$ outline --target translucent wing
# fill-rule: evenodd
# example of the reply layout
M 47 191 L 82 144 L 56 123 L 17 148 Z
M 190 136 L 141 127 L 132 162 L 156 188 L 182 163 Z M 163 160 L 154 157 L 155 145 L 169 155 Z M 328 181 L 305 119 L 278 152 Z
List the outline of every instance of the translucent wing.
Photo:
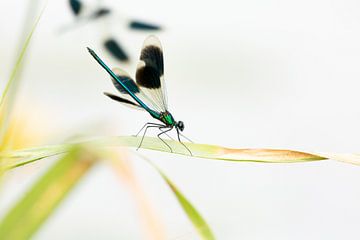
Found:
M 136 82 L 146 98 L 151 99 L 153 103 L 152 107 L 159 110 L 163 112 L 167 110 L 167 103 L 166 90 L 164 78 L 164 72 L 163 53 L 162 48 L 160 42 L 157 37 L 153 36 L 149 36 L 144 42 L 141 52 L 140 57 L 140 61 L 137 67 L 136 76 Z
M 115 74 L 128 89 L 133 93 L 143 102 L 149 107 L 153 110 L 159 112 L 163 111 L 162 109 L 158 107 L 154 100 L 146 95 L 143 91 L 135 82 L 129 75 L 128 73 L 123 70 L 119 68 L 115 68 L 111 70 L 115 73 Z M 124 103 L 128 105 L 132 105 L 136 107 L 141 107 L 128 93 L 115 79 L 111 78 L 114 85 L 119 92 L 120 92 L 121 96 L 116 99 L 114 98 L 118 97 L 114 95 L 110 96 L 107 93 L 106 95 L 115 100 Z

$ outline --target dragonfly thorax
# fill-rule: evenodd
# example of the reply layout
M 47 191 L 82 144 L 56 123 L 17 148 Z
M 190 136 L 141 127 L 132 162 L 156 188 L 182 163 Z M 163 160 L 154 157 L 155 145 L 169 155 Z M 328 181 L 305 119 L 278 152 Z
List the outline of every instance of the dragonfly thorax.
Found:
M 160 119 L 165 125 L 170 126 L 174 126 L 176 125 L 176 121 L 175 120 L 171 114 L 170 112 L 166 111 L 167 112 L 162 112 L 160 115 Z
M 181 131 L 185 130 L 184 129 L 184 123 L 181 121 L 176 122 L 174 118 L 173 117 L 170 112 L 166 111 L 167 112 L 161 112 L 159 120 L 163 122 L 166 126 L 173 127 L 175 127 Z

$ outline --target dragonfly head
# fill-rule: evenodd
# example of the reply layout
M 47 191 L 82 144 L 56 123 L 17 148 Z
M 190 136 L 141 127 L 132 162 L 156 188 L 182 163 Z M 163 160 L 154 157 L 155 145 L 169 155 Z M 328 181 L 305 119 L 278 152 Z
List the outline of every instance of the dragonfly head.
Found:
M 178 121 L 180 122 L 177 122 L 176 127 L 181 131 L 185 130 L 184 129 L 184 123 L 182 121 Z

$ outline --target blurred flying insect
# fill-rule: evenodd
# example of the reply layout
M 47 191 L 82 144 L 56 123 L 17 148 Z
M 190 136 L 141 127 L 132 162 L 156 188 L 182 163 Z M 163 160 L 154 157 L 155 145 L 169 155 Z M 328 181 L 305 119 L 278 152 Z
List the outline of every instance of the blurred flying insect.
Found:
M 83 18 L 89 20 L 93 20 L 109 15 L 111 12 L 111 10 L 107 8 L 103 7 L 97 7 L 93 9 L 88 9 L 88 11 L 86 11 L 86 7 L 81 1 L 77 0 L 71 0 L 69 1 L 70 7 L 74 15 L 79 18 Z
M 189 149 L 180 139 L 180 135 L 187 138 L 180 133 L 184 130 L 184 123 L 181 121 L 176 121 L 172 115 L 168 110 L 164 76 L 163 52 L 160 42 L 156 36 L 149 36 L 144 42 L 141 52 L 139 61 L 136 72 L 136 82 L 124 71 L 118 68 L 110 69 L 92 49 L 88 48 L 89 52 L 100 65 L 110 74 L 113 84 L 121 94 L 121 97 L 110 93 L 103 93 L 107 96 L 114 100 L 134 108 L 147 111 L 152 117 L 160 121 L 162 123 L 153 123 L 149 122 L 144 125 L 136 135 L 136 136 L 145 128 L 143 136 L 139 145 L 138 149 L 141 147 L 144 137 L 148 128 L 157 128 L 161 131 L 157 136 L 170 150 L 172 153 L 172 149 L 161 137 L 161 135 L 165 134 L 175 128 L 178 140 L 187 150 L 192 155 L 191 151 Z
M 76 21 L 77 25 L 85 24 L 85 23 L 107 17 L 116 13 L 111 9 L 100 5 L 96 6 L 92 6 L 86 5 L 81 1 L 77 0 L 69 0 L 69 4 L 72 12 L 76 18 L 77 22 Z M 113 36 L 113 34 L 106 33 L 106 36 L 102 43 L 103 47 L 116 59 L 120 61 L 128 61 L 129 57 L 128 55 L 121 45 Z M 126 22 L 127 28 L 134 30 L 146 31 L 150 31 L 161 30 L 160 26 L 140 21 L 135 20 L 123 19 L 118 19 Z M 106 26 L 100 30 L 103 31 L 110 32 L 107 24 Z M 68 30 L 70 26 L 62 29 L 63 31 Z

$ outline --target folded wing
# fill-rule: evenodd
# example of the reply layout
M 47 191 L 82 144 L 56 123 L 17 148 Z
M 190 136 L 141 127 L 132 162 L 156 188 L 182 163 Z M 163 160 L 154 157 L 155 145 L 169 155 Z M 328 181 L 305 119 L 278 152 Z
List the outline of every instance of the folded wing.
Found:
M 135 82 L 129 75 L 128 73 L 123 70 L 119 68 L 114 68 L 112 70 L 118 78 L 128 89 L 130 91 L 135 95 L 145 104 L 151 109 L 157 112 L 161 112 L 162 111 L 157 105 L 153 99 L 146 94 L 144 92 Z M 114 100 L 118 101 L 127 105 L 132 105 L 132 107 L 141 108 L 142 110 L 142 108 L 130 95 L 123 87 L 120 83 L 113 78 L 111 78 L 113 84 L 119 92 L 121 96 L 112 95 L 114 94 L 105 93 L 105 96 L 106 95 Z
M 157 37 L 153 36 L 149 36 L 144 42 L 143 46 L 141 51 L 139 65 L 138 63 L 136 74 L 136 82 L 139 87 L 144 94 L 148 98 L 152 100 L 155 108 L 162 112 L 167 111 L 167 103 L 166 90 L 164 78 L 164 70 L 163 53 L 162 48 L 160 42 Z

